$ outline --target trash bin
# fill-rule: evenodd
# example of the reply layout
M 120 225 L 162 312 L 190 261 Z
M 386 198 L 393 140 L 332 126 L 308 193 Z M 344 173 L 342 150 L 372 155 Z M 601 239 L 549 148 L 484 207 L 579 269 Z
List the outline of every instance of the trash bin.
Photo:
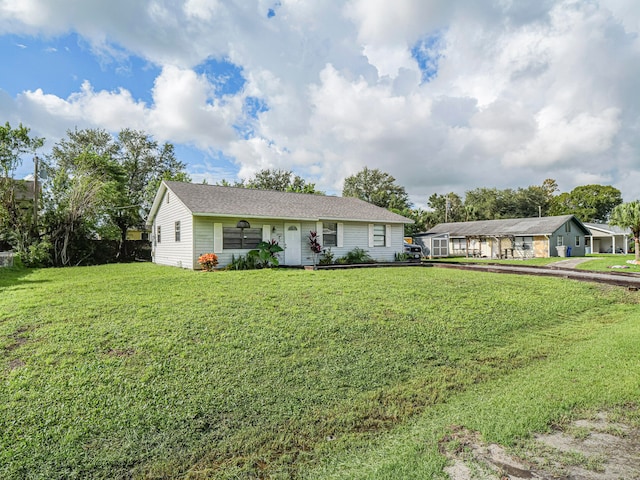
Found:
M 566 252 L 566 256 L 569 257 L 571 256 L 571 253 L 572 247 L 568 246 Z
M 556 246 L 557 253 L 559 257 L 566 257 L 566 246 L 562 245 L 558 246 Z

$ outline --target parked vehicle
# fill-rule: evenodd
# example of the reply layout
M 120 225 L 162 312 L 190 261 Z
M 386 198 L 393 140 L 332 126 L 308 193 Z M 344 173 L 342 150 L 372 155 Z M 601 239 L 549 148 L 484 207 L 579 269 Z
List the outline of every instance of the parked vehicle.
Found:
M 408 255 L 409 255 L 412 260 L 420 260 L 422 256 L 422 249 L 419 245 L 406 243 L 405 241 L 404 246 L 404 253 Z

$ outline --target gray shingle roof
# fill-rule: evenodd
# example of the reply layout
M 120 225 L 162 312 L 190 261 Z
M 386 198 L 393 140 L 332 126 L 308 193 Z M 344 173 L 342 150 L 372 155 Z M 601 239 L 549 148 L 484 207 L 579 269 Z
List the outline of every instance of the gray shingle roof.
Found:
M 430 234 L 437 233 L 449 233 L 452 237 L 478 236 L 541 235 L 548 235 L 552 234 L 561 227 L 569 220 L 574 219 L 578 224 L 584 228 L 586 234 L 589 234 L 588 229 L 578 220 L 572 215 L 565 215 L 563 216 L 542 217 L 511 219 L 487 220 L 480 221 L 440 223 L 426 232 Z
M 279 218 L 301 220 L 345 220 L 394 223 L 412 223 L 414 221 L 356 198 L 318 195 L 218 186 L 169 181 L 165 181 L 166 186 L 177 196 L 194 215 L 209 215 L 234 216 L 252 218 Z
M 593 228 L 606 233 L 615 234 L 631 234 L 631 230 L 628 228 L 623 228 L 606 224 L 590 223 L 583 224 L 589 229 Z

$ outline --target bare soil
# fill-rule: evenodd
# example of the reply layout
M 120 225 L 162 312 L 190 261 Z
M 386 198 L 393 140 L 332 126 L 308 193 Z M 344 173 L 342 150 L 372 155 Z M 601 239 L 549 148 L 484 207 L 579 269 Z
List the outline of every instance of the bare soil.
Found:
M 519 480 L 523 479 L 568 480 L 640 480 L 640 426 L 629 417 L 599 411 L 594 415 L 574 421 L 553 429 L 552 433 L 536 435 L 514 447 L 506 448 L 500 445 L 484 443 L 479 434 L 458 426 L 451 427 L 451 431 L 440 443 L 440 450 L 450 461 L 445 470 L 452 480 Z M 637 415 L 637 407 L 632 410 Z

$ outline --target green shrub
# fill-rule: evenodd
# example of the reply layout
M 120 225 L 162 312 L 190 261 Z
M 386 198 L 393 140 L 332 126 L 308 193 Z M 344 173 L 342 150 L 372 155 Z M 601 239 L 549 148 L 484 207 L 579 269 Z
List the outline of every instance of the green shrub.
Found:
M 334 256 L 330 248 L 328 248 L 323 251 L 323 255 L 319 262 L 320 265 L 330 265 L 334 263 Z
M 336 263 L 343 264 L 358 264 L 371 263 L 375 261 L 369 256 L 367 251 L 359 247 L 355 247 L 354 249 L 350 251 L 344 256 L 339 258 Z
M 401 262 L 405 262 L 408 261 L 412 258 L 408 253 L 404 252 L 395 253 L 395 257 L 394 255 L 395 261 Z

